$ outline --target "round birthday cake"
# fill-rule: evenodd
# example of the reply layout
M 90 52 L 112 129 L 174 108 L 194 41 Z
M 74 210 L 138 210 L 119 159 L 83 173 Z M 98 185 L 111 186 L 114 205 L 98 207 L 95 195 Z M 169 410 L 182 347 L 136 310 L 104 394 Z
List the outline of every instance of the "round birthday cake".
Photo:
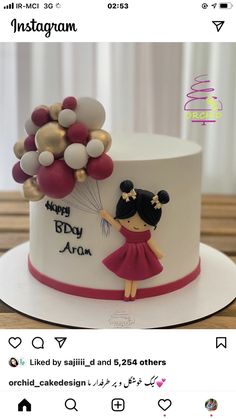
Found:
M 105 121 L 105 111 L 101 103 L 91 98 L 67 97 L 60 103 L 35 108 L 25 125 L 27 136 L 24 141 L 18 141 L 14 147 L 15 156 L 20 160 L 13 166 L 13 176 L 16 182 L 23 183 L 24 197 L 30 201 L 30 250 L 27 263 L 32 277 L 45 285 L 65 293 L 88 298 L 131 301 L 141 298 L 153 297 L 179 290 L 197 278 L 200 272 L 199 246 L 200 240 L 201 162 L 201 149 L 196 143 L 161 135 L 124 133 L 111 135 L 102 128 Z

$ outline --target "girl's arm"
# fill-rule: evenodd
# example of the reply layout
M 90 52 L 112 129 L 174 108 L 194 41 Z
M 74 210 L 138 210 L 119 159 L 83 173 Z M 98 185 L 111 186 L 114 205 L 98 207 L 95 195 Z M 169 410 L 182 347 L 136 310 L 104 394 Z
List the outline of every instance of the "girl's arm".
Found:
M 104 219 L 110 224 L 117 230 L 120 231 L 121 227 L 120 223 L 113 218 L 106 210 L 103 209 L 99 211 L 100 216 Z
M 164 256 L 163 254 L 158 248 L 155 243 L 151 238 L 147 243 L 150 248 L 154 254 L 155 254 L 158 259 L 160 259 Z

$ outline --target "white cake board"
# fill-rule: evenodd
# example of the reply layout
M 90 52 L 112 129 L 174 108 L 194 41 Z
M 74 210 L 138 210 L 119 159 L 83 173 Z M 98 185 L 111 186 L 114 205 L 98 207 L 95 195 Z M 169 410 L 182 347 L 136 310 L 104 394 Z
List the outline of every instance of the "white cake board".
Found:
M 161 296 L 138 300 L 132 302 L 97 300 L 73 296 L 59 292 L 42 284 L 32 277 L 27 268 L 27 261 L 29 249 L 29 244 L 25 243 L 9 251 L 0 258 L 0 299 L 14 309 L 33 318 L 48 322 L 65 326 L 88 328 L 158 328 L 178 325 L 198 320 L 214 313 L 225 307 L 235 299 L 236 293 L 236 266 L 228 257 L 211 247 L 201 244 L 200 250 L 201 260 L 201 275 L 190 284 L 180 290 Z

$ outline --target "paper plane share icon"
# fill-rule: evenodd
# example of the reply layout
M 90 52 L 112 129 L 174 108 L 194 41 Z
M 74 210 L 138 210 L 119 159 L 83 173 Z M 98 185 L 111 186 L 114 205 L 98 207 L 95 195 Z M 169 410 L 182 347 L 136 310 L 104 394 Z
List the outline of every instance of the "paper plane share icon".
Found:
M 67 337 L 55 337 L 54 339 L 58 342 L 59 346 L 59 348 L 63 348 L 62 347 L 67 339 Z
M 222 27 L 225 22 L 226 21 L 212 21 L 212 22 L 216 27 L 218 33 L 220 31 Z

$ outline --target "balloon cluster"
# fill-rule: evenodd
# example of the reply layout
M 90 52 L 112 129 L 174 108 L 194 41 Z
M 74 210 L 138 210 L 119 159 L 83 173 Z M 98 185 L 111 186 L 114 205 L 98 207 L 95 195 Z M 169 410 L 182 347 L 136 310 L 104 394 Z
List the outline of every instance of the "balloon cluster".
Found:
M 72 192 L 77 182 L 84 182 L 88 176 L 97 180 L 102 180 L 110 176 L 113 171 L 113 161 L 107 153 L 111 145 L 111 137 L 109 133 L 101 129 L 105 119 L 105 111 L 101 103 L 91 98 L 84 98 L 66 97 L 62 103 L 56 103 L 48 107 L 43 105 L 36 107 L 32 113 L 31 118 L 26 121 L 25 128 L 28 137 L 23 141 L 18 141 L 14 146 L 14 152 L 19 161 L 14 165 L 12 173 L 15 181 L 23 184 L 24 196 L 29 200 L 36 201 L 41 199 L 46 195 L 52 198 L 63 198 Z

